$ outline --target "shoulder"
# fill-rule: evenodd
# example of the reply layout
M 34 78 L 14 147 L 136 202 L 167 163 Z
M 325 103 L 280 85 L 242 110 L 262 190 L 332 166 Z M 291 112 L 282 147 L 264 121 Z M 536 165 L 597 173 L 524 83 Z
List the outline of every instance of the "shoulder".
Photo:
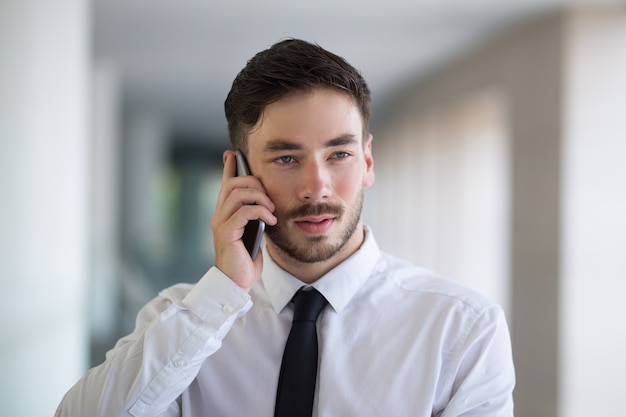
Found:
M 413 298 L 438 304 L 463 306 L 464 309 L 470 309 L 479 314 L 491 308 L 500 308 L 497 304 L 482 294 L 432 270 L 416 265 L 387 253 L 381 252 L 374 274 L 384 284 L 403 294 L 410 299 Z
M 458 283 L 429 269 L 418 266 L 383 252 L 382 251 L 367 296 L 377 299 L 379 305 L 383 306 L 377 312 L 384 311 L 387 317 L 411 317 L 402 324 L 408 336 L 417 335 L 431 341 L 438 339 L 447 352 L 463 352 L 476 340 L 488 340 L 496 337 L 503 348 L 507 350 L 508 326 L 502 307 L 479 292 Z

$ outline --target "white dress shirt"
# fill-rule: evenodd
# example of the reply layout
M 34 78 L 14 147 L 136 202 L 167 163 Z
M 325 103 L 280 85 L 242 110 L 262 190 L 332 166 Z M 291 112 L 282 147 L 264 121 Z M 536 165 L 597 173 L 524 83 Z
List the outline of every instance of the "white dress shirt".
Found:
M 515 379 L 508 328 L 501 308 L 478 294 L 431 272 L 397 259 L 380 251 L 369 230 L 364 244 L 354 255 L 312 285 L 330 301 L 317 322 L 320 358 L 313 416 L 327 417 L 402 416 L 513 416 L 512 392 Z M 265 250 L 263 275 L 248 295 L 214 267 L 195 285 L 181 284 L 165 289 L 139 312 L 135 332 L 121 339 L 108 354 L 104 363 L 90 370 L 66 395 L 55 416 L 164 416 L 217 417 L 272 416 L 283 348 L 290 329 L 293 310 L 290 300 L 302 283 L 275 264 Z

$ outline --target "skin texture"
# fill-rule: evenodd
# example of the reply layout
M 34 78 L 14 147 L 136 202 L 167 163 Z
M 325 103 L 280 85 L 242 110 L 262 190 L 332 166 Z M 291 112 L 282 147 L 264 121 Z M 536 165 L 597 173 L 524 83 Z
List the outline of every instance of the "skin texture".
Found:
M 374 178 L 371 135 L 363 137 L 363 121 L 358 109 L 351 97 L 335 90 L 319 89 L 311 91 L 294 93 L 267 106 L 258 122 L 249 133 L 247 158 L 253 176 L 235 177 L 235 157 L 232 151 L 225 151 L 223 182 L 212 223 L 216 253 L 216 266 L 242 288 L 248 290 L 260 276 L 262 269 L 262 257 L 251 260 L 240 240 L 247 220 L 260 218 L 267 223 L 267 248 L 274 261 L 284 269 L 306 283 L 314 282 L 357 250 L 363 242 L 364 236 L 361 214 L 364 189 L 373 184 Z

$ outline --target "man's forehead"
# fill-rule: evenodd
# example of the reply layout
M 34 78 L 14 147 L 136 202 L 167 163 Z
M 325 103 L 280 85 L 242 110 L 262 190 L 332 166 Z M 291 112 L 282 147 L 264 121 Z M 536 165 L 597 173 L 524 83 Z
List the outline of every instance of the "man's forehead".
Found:
M 360 143 L 364 136 L 363 117 L 353 98 L 349 94 L 328 89 L 318 89 L 304 92 L 293 93 L 268 105 L 261 114 L 258 121 L 250 130 L 248 136 L 249 145 L 255 141 L 255 148 L 271 151 L 303 148 L 310 143 L 314 143 L 318 146 L 338 146 L 353 143 Z
M 284 95 L 277 99 L 266 104 L 260 111 L 258 119 L 253 127 L 252 126 L 251 132 L 259 128 L 263 123 L 266 117 L 267 113 L 279 108 L 288 108 L 297 103 L 306 101 L 315 97 L 331 97 L 335 99 L 340 98 L 348 104 L 348 106 L 355 110 L 360 116 L 361 123 L 364 124 L 364 116 L 355 98 L 348 93 L 344 91 L 336 89 L 324 87 L 302 90 L 297 90 Z

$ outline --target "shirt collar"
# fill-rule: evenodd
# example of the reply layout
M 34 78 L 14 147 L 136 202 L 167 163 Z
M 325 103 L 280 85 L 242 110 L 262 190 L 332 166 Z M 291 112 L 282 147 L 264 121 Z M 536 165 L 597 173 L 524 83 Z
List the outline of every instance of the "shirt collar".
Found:
M 370 229 L 365 226 L 365 240 L 359 249 L 343 262 L 312 284 L 317 290 L 325 296 L 331 306 L 338 313 L 345 307 L 371 274 L 378 260 L 380 251 L 372 233 Z M 264 265 L 261 279 L 274 310 L 278 313 L 289 303 L 299 288 L 306 284 L 284 270 L 274 262 L 265 247 L 263 253 L 263 261 Z

